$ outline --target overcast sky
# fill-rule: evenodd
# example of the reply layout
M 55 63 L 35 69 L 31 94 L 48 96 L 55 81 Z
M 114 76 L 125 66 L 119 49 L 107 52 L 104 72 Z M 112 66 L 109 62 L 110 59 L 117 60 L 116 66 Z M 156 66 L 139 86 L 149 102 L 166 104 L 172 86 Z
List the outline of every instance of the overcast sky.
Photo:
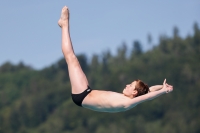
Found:
M 173 27 L 177 26 L 182 37 L 185 37 L 189 34 L 193 34 L 193 26 L 194 22 L 197 22 L 200 28 L 200 0 L 168 0 L 164 1 L 158 0 L 153 0 L 149 1 L 145 0 L 136 1 L 130 0 L 99 0 L 101 1 L 87 0 L 82 1 L 74 0 L 60 0 L 56 1 L 42 0 L 26 1 L 28 0 L 3 0 L 0 5 L 0 66 L 7 61 L 17 64 L 21 61 L 28 65 L 29 65 L 36 69 L 41 69 L 50 65 L 57 61 L 59 59 L 63 57 L 61 50 L 61 31 L 57 24 L 58 18 L 59 20 L 61 10 L 64 5 L 68 6 L 70 10 L 70 28 L 72 40 L 76 54 L 85 53 L 89 58 L 94 54 L 99 54 L 109 49 L 114 54 L 116 50 L 123 42 L 127 42 L 128 48 L 132 48 L 132 44 L 134 40 L 139 40 L 142 44 L 144 49 L 147 50 L 152 47 L 147 43 L 147 35 L 151 33 L 153 40 L 153 44 L 157 44 L 159 35 L 164 34 L 172 36 Z

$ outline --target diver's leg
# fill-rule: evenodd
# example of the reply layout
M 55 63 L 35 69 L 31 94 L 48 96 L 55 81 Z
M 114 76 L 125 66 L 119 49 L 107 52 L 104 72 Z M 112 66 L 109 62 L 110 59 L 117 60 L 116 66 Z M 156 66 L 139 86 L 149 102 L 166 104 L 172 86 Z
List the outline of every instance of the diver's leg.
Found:
M 74 94 L 78 94 L 82 92 L 87 89 L 88 83 L 88 81 L 82 69 L 76 56 L 75 55 L 72 44 L 69 31 L 69 11 L 67 7 L 63 7 L 61 14 L 61 18 L 59 19 L 58 23 L 62 30 L 62 51 L 63 53 L 68 66 L 69 75 L 72 89 L 72 93 Z

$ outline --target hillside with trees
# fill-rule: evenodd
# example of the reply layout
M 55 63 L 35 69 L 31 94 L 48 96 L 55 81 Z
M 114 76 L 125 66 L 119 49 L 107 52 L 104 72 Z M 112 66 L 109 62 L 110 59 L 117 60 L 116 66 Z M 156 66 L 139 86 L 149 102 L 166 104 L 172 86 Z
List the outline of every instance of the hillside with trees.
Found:
M 22 62 L 16 65 L 7 62 L 0 66 L 0 133 L 91 133 L 179 133 L 199 133 L 200 129 L 199 125 L 200 121 L 200 102 L 199 98 L 200 94 L 200 30 L 196 22 L 193 27 L 193 34 L 184 38 L 179 36 L 178 32 L 178 28 L 174 28 L 172 38 L 162 34 L 159 39 L 159 44 L 155 46 L 150 50 L 144 52 L 139 41 L 134 41 L 130 49 L 124 42 L 117 50 L 117 55 L 112 55 L 110 51 L 105 51 L 100 55 L 93 55 L 91 61 L 83 54 L 77 55 L 81 65 L 88 78 L 91 88 L 95 89 L 122 92 L 125 85 L 136 79 L 141 79 L 150 86 L 162 83 L 166 77 L 168 83 L 174 85 L 174 90 L 172 93 L 163 95 L 155 99 L 143 103 L 128 111 L 119 113 L 101 113 L 78 107 L 72 102 L 71 97 L 70 84 L 68 75 L 67 64 L 63 58 L 50 66 L 40 70 L 36 70 L 26 65 Z

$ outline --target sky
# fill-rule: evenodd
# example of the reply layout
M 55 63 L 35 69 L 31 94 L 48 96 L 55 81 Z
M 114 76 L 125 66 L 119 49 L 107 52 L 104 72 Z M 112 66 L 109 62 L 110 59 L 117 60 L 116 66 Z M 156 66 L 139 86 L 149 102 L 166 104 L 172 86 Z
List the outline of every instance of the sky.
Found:
M 193 34 L 193 26 L 195 22 L 200 26 L 200 0 L 168 0 L 164 1 L 158 0 L 153 0 L 149 1 L 143 0 L 138 1 L 128 0 L 123 1 L 121 0 L 103 0 L 99 1 L 89 0 L 80 1 L 76 0 L 59 0 L 55 1 L 43 0 L 36 0 L 32 1 L 22 0 L 3 0 L 0 5 L 0 66 L 8 61 L 14 64 L 21 62 L 34 68 L 39 70 L 49 66 L 56 62 L 63 57 L 61 49 L 61 30 L 58 25 L 57 22 L 60 16 L 62 7 L 66 5 L 70 11 L 70 32 L 73 45 L 76 54 L 85 54 L 89 59 L 95 54 L 99 55 L 108 50 L 110 50 L 112 54 L 116 53 L 117 49 L 124 42 L 127 44 L 128 48 L 132 48 L 133 41 L 138 40 L 142 45 L 144 50 L 148 50 L 152 48 L 152 45 L 149 45 L 147 41 L 147 35 L 151 33 L 152 39 L 152 44 L 154 45 L 158 44 L 159 36 L 164 34 L 170 37 L 173 35 L 173 28 L 176 26 L 179 30 L 180 37 L 185 37 Z

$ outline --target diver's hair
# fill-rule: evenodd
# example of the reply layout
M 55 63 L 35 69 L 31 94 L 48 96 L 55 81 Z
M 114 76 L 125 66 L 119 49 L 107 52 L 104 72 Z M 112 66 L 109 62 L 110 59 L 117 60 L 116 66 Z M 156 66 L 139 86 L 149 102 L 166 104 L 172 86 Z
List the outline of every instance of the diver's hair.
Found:
M 135 90 L 137 90 L 137 95 L 135 97 L 143 95 L 148 93 L 149 92 L 149 88 L 147 84 L 146 84 L 140 80 L 134 80 L 137 82 L 135 86 Z

